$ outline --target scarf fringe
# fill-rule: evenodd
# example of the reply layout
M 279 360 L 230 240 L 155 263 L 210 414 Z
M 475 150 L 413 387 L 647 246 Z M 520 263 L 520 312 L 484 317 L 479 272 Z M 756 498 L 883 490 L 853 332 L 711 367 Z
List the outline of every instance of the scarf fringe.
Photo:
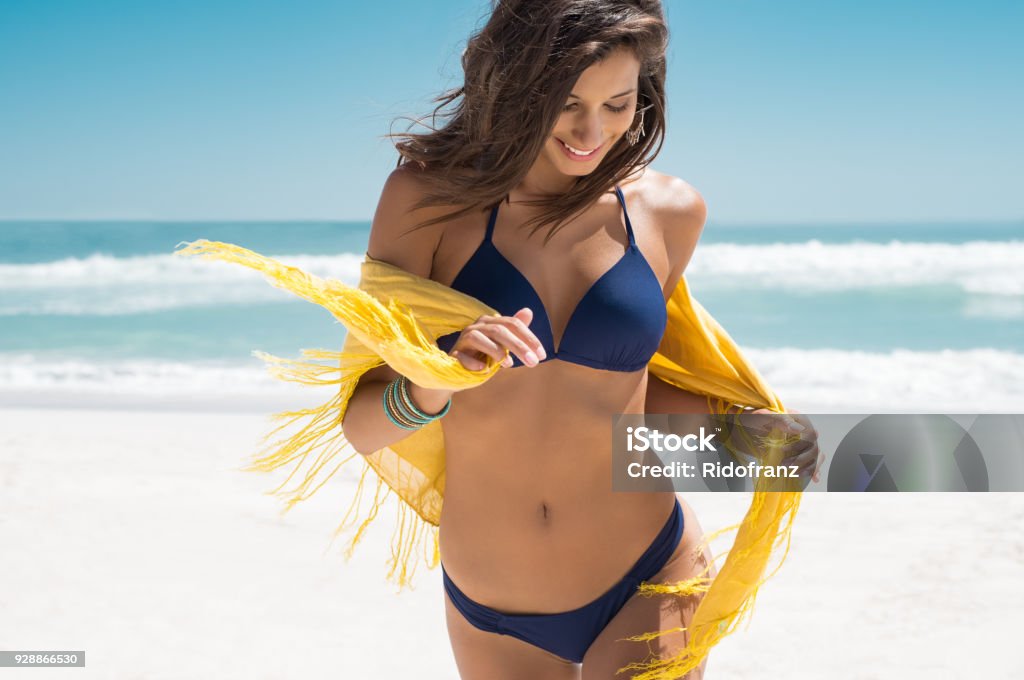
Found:
M 760 535 L 743 549 L 734 548 L 727 553 L 723 572 L 730 565 L 744 562 L 765 550 L 771 551 L 781 547 L 783 552 L 771 572 L 759 575 L 752 583 L 733 578 L 719 579 L 708 579 L 705 575 L 710 568 L 710 564 L 698 577 L 675 583 L 660 584 L 642 583 L 638 592 L 641 596 L 674 595 L 684 599 L 699 595 L 702 599 L 688 627 L 676 627 L 628 637 L 623 639 L 638 642 L 652 641 L 669 634 L 689 631 L 690 637 L 687 646 L 674 656 L 630 663 L 620 669 L 618 673 L 635 672 L 629 676 L 632 680 L 678 680 L 699 667 L 714 646 L 727 636 L 736 632 L 742 622 L 750 623 L 759 588 L 780 569 L 789 553 L 792 526 L 799 504 L 801 494 L 786 492 L 755 493 L 755 502 L 747 516 L 754 526 L 762 525 Z M 705 603 L 712 601 L 712 593 L 724 593 L 728 599 L 728 589 L 750 591 L 733 610 L 718 616 L 700 616 Z M 782 523 L 771 522 L 772 513 L 764 508 L 763 497 L 769 494 L 783 496 L 780 500 L 785 509 Z M 736 525 L 716 532 L 716 535 L 741 527 Z
M 272 419 L 283 421 L 263 437 L 264 447 L 242 471 L 267 473 L 292 464 L 289 474 L 278 486 L 266 493 L 284 499 L 283 515 L 299 502 L 309 499 L 344 466 L 360 456 L 357 451 L 341 456 L 350 445 L 341 433 L 341 424 L 348 401 L 358 381 L 358 376 L 346 380 L 338 362 L 342 353 L 318 349 L 301 352 L 306 359 L 335 360 L 335 366 L 309 361 L 285 359 L 261 352 L 253 352 L 266 363 L 270 372 L 276 379 L 313 387 L 338 386 L 337 394 L 321 406 L 275 413 Z M 357 546 L 382 509 L 394 496 L 397 500 L 397 516 L 392 534 L 386 577 L 401 589 L 413 587 L 413 580 L 420 557 L 430 570 L 440 564 L 437 527 L 424 519 L 396 494 L 365 460 L 352 500 L 341 522 L 334 530 L 326 552 L 342 534 L 351 533 L 343 552 L 346 560 L 351 559 Z M 357 369 L 359 374 L 382 363 L 376 355 L 369 354 L 364 357 L 365 364 Z M 296 432 L 268 441 L 301 423 Z M 295 487 L 283 490 L 297 475 L 302 478 Z M 372 497 L 366 505 L 367 487 L 374 485 Z
M 336 462 L 348 445 L 340 430 L 346 408 L 361 375 L 371 368 L 386 363 L 403 375 L 418 375 L 422 386 L 435 388 L 470 387 L 483 383 L 501 368 L 493 360 L 480 372 L 467 372 L 426 335 L 419 321 L 432 324 L 435 332 L 456 329 L 438 307 L 418 321 L 413 308 L 392 297 L 381 301 L 362 289 L 319 278 L 232 244 L 199 240 L 175 252 L 241 264 L 264 273 L 271 284 L 321 306 L 344 324 L 356 342 L 342 352 L 303 350 L 303 360 L 288 360 L 257 352 L 277 379 L 309 386 L 336 386 L 337 394 L 319 407 L 280 412 L 273 418 L 284 421 L 264 437 L 264 443 L 291 426 L 302 425 L 296 433 L 268 443 L 245 470 L 267 472 L 294 463 L 288 477 L 270 493 L 285 498 L 283 514 L 300 501 L 308 499 L 342 467 L 360 454 L 353 453 Z M 705 543 L 731 530 L 738 533 L 717 576 L 709 580 L 710 565 L 697 577 L 676 583 L 640 585 L 641 596 L 670 595 L 682 598 L 702 596 L 689 626 L 642 634 L 629 639 L 648 642 L 671 632 L 689 631 L 688 646 L 673 657 L 629 664 L 618 672 L 635 671 L 634 680 L 675 680 L 697 668 L 715 644 L 735 631 L 742 620 L 749 620 L 759 587 L 779 570 L 789 551 L 792 526 L 800 501 L 800 491 L 767 491 L 759 477 L 750 508 L 742 522 L 706 535 Z M 387 576 L 401 588 L 410 586 L 420 557 L 433 569 L 439 562 L 436 502 L 430 515 L 422 513 L 423 495 L 407 496 L 392 488 L 366 456 L 354 498 L 331 540 L 346 531 L 354 532 L 344 552 L 347 560 L 385 503 L 396 495 L 398 515 L 392 536 Z M 678 358 L 686 347 L 678 343 L 692 334 L 715 339 L 700 351 L 716 352 L 717 363 L 730 364 L 729 350 L 746 372 L 707 377 L 708 390 L 725 389 L 741 381 L 752 398 L 765 399 L 772 410 L 782 411 L 781 405 L 733 346 L 729 338 L 693 299 L 692 310 L 684 307 L 691 301 L 683 278 L 670 304 L 670 315 L 697 323 L 676 328 L 665 350 Z M 416 279 L 416 288 L 406 289 L 420 300 L 454 294 L 433 281 Z M 724 398 L 707 396 L 710 413 L 728 413 L 737 406 Z M 777 565 L 766 575 L 769 558 L 779 547 L 783 549 Z M 389 280 L 408 285 L 409 274 L 391 271 Z M 281 491 L 301 470 L 303 479 L 293 488 Z M 670 365 L 662 370 L 686 377 L 684 368 Z M 476 318 L 482 308 L 464 308 L 467 317 Z M 367 485 L 376 481 L 372 499 L 368 500 Z M 387 267 L 374 261 L 372 267 Z
M 632 680 L 678 680 L 699 667 L 714 646 L 725 637 L 734 633 L 744 621 L 749 626 L 760 587 L 778 572 L 788 555 L 791 543 L 792 529 L 802 494 L 794 491 L 778 491 L 778 483 L 764 482 L 758 477 L 750 508 L 742 522 L 705 534 L 698 549 L 704 551 L 716 538 L 733 531 L 739 532 L 731 549 L 726 553 L 714 556 L 708 566 L 697 576 L 680 582 L 659 584 L 642 583 L 637 593 L 642 596 L 673 595 L 682 599 L 702 596 L 688 627 L 676 627 L 628 637 L 623 639 L 638 642 L 651 641 L 672 633 L 690 632 L 687 646 L 674 656 L 630 663 L 619 669 L 618 674 L 633 671 Z M 715 413 L 727 413 L 734 405 L 723 400 L 708 398 L 709 409 Z M 714 578 L 707 577 L 712 565 L 723 557 L 725 561 L 719 574 Z M 743 565 L 764 563 L 759 573 L 743 574 Z M 767 574 L 767 557 L 781 549 L 775 566 Z M 769 461 L 782 454 L 777 446 L 767 449 Z M 778 440 L 758 438 L 759 445 L 779 444 Z M 724 611 L 716 614 L 709 607 Z

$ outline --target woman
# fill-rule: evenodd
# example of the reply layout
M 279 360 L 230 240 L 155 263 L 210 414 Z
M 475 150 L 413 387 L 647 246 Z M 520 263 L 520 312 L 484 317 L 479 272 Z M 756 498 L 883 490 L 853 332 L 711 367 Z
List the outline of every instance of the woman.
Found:
M 609 678 L 629 662 L 673 655 L 688 642 L 684 631 L 646 642 L 623 640 L 628 636 L 686 626 L 696 604 L 671 596 L 640 598 L 634 594 L 638 581 L 682 581 L 708 572 L 710 556 L 699 548 L 703 532 L 689 505 L 671 493 L 612 493 L 609 424 L 614 413 L 707 412 L 706 400 L 649 377 L 646 366 L 665 330 L 665 304 L 692 255 L 705 221 L 705 202 L 687 182 L 648 169 L 664 137 L 666 28 L 659 2 L 647 0 L 520 0 L 498 2 L 487 24 L 471 38 L 463 57 L 466 85 L 440 98 L 440 107 L 455 103 L 444 126 L 427 133 L 399 135 L 400 166 L 387 179 L 375 214 L 367 252 L 373 258 L 471 295 L 499 311 L 437 341 L 468 370 L 482 369 L 489 357 L 507 368 L 480 386 L 456 392 L 412 385 L 386 364 L 365 373 L 349 402 L 342 428 L 349 443 L 360 453 L 371 453 L 407 437 L 412 429 L 441 416 L 447 460 L 445 498 L 440 521 L 440 548 L 450 638 L 461 678 Z

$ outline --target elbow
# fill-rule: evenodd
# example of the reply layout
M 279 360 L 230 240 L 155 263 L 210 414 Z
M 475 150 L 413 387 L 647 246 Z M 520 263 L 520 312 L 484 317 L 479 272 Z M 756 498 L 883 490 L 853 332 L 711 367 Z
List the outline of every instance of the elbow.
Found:
M 374 450 L 355 424 L 350 417 L 347 412 L 340 425 L 342 437 L 348 444 L 350 449 L 363 456 L 371 454 Z

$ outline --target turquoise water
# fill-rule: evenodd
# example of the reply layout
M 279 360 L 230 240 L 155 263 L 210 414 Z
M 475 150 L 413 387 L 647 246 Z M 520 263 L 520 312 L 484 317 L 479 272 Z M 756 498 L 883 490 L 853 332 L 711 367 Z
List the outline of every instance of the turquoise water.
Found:
M 102 382 L 118 371 L 90 372 L 92 367 L 131 361 L 156 374 L 171 364 L 254 366 L 253 349 L 293 357 L 304 347 L 340 348 L 345 330 L 322 309 L 269 286 L 259 274 L 234 265 L 172 256 L 177 243 L 202 238 L 232 242 L 354 285 L 369 233 L 369 223 L 296 223 L 0 222 L 0 365 L 19 366 L 17 374 L 0 370 L 0 380 L 31 387 L 35 381 L 74 385 L 84 371 Z M 694 294 L 744 348 L 767 351 L 840 351 L 853 360 L 856 353 L 998 350 L 1014 357 L 1024 354 L 1024 223 L 1000 224 L 828 225 L 708 225 L 686 274 Z M 816 365 L 815 371 L 827 374 L 831 365 Z
M 88 222 L 0 221 L 0 263 L 13 264 L 39 263 L 100 253 L 116 257 L 168 253 L 179 242 L 201 238 L 238 243 L 258 252 L 326 254 L 348 252 L 361 253 L 365 248 L 369 233 L 369 222 L 242 222 Z M 894 240 L 909 242 L 961 244 L 970 241 L 1018 241 L 1024 239 L 1024 221 L 1007 223 L 866 224 L 814 225 L 708 225 L 702 235 L 701 244 L 732 243 L 759 245 L 771 243 L 799 243 L 814 239 L 824 243 L 883 242 Z

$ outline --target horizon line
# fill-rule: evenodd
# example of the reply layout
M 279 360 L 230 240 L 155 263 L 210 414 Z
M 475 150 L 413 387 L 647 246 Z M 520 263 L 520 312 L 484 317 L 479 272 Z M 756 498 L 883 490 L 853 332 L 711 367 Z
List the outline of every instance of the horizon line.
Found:
M 866 219 L 842 218 L 786 220 L 776 219 L 762 221 L 709 219 L 705 225 L 740 227 L 749 226 L 822 226 L 877 225 L 896 226 L 959 224 L 985 224 L 1024 225 L 1024 216 L 1000 218 L 916 218 L 910 219 L 876 218 Z M 52 222 L 63 223 L 125 223 L 148 224 L 191 224 L 199 222 L 214 224 L 258 224 L 262 223 L 323 224 L 357 224 L 364 225 L 372 222 L 372 218 L 359 219 L 315 218 L 155 218 L 150 217 L 142 218 L 63 218 L 59 217 L 37 218 L 0 218 L 0 224 Z

